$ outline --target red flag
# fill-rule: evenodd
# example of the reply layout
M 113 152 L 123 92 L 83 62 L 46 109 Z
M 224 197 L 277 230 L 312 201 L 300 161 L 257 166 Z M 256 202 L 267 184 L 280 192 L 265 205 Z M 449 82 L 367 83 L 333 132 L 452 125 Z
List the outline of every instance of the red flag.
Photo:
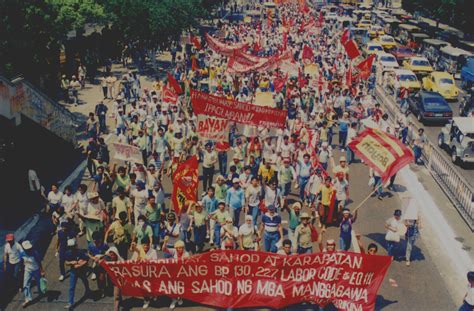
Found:
M 199 69 L 196 58 L 194 56 L 192 59 L 192 70 L 195 71 Z
M 183 93 L 181 88 L 179 84 L 173 76 L 173 75 L 168 72 L 167 75 L 169 85 L 173 88 L 176 94 L 179 95 Z
M 163 101 L 168 102 L 175 104 L 176 104 L 178 100 L 178 96 L 173 90 L 169 88 L 165 85 L 164 87 L 163 85 L 162 99 Z
M 354 138 L 348 147 L 370 167 L 376 171 L 381 177 L 383 181 L 387 180 L 403 167 L 409 163 L 414 161 L 414 156 L 412 150 L 401 142 L 399 139 L 394 136 L 380 130 L 367 127 L 364 131 Z
M 298 32 L 302 32 L 304 30 L 305 24 L 305 20 L 303 19 L 298 30 Z
M 331 224 L 333 221 L 333 217 L 335 209 L 336 194 L 336 190 L 333 190 L 332 194 L 331 192 L 331 197 L 328 214 L 326 218 L 326 222 L 327 224 Z
M 363 61 L 357 65 L 357 67 L 359 70 L 359 77 L 362 79 L 367 79 L 370 75 L 372 71 L 372 67 L 375 56 L 375 54 L 372 54 Z
M 346 28 L 341 36 L 340 41 L 343 45 L 349 40 L 349 29 Z
M 304 78 L 304 74 L 302 72 L 300 67 L 298 67 L 298 83 L 300 88 L 303 88 L 306 84 L 306 79 Z
M 273 82 L 274 86 L 274 89 L 276 93 L 281 92 L 285 85 L 287 81 L 288 75 L 287 73 L 285 77 L 277 78 L 275 78 Z
M 353 79 L 352 72 L 352 65 L 350 64 L 349 68 L 346 74 L 346 84 L 347 86 L 351 86 L 352 84 Z
M 321 10 L 318 18 L 318 23 L 321 28 L 324 23 L 324 16 L 322 11 Z
M 199 40 L 196 36 L 191 35 L 191 41 L 195 47 L 196 49 L 200 50 L 201 48 L 201 44 Z
M 288 33 L 286 30 L 283 34 L 283 50 L 285 51 L 287 49 L 288 37 Z
M 307 45 L 304 45 L 303 49 L 302 56 L 303 61 L 308 60 L 306 59 L 310 60 L 310 62 L 311 64 L 314 60 L 314 53 L 312 49 Z
M 173 192 L 172 197 L 173 207 L 176 213 L 179 214 L 185 205 L 187 201 L 197 201 L 198 173 L 198 160 L 195 155 L 184 162 L 180 163 L 177 168 L 172 177 L 173 183 Z
M 354 40 L 348 40 L 344 45 L 344 47 L 349 58 L 352 59 L 356 58 L 356 57 L 360 56 L 360 52 Z

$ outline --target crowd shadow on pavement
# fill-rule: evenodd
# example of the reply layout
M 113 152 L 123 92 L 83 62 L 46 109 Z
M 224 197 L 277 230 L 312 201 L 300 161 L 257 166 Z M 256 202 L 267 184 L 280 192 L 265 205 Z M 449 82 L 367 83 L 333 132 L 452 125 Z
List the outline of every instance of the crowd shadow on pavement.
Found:
M 390 300 L 386 299 L 381 295 L 377 295 L 376 300 L 375 306 L 376 304 L 375 310 L 381 310 L 386 307 L 392 304 L 395 304 L 399 302 L 396 300 Z
M 397 256 L 394 257 L 394 261 L 400 261 L 405 260 L 406 241 L 404 237 L 402 237 L 396 251 Z M 386 251 L 385 233 L 370 233 L 364 236 L 372 240 L 383 247 Z M 411 259 L 410 261 L 422 261 L 426 259 L 420 248 L 416 245 L 416 241 L 415 244 L 412 248 Z

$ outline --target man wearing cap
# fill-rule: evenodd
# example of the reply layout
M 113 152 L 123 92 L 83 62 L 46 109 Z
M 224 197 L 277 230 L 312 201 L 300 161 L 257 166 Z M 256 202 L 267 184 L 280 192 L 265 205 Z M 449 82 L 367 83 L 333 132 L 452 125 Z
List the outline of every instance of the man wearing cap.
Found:
M 65 259 L 66 261 L 66 265 L 70 267 L 70 276 L 69 293 L 68 304 L 64 307 L 69 310 L 70 310 L 74 307 L 75 290 L 78 278 L 83 282 L 85 288 L 85 292 L 84 297 L 88 297 L 90 293 L 89 283 L 88 282 L 86 272 L 87 274 L 87 265 L 89 258 L 85 250 L 81 250 L 77 248 L 77 241 L 73 238 L 68 240 L 67 244 L 68 248 Z
M 212 149 L 212 144 L 213 143 L 209 142 L 208 143 L 207 142 L 203 151 L 203 165 L 202 163 L 203 170 L 203 189 L 207 189 L 212 185 L 213 177 L 214 177 L 215 165 L 217 162 L 217 153 L 216 151 Z
M 127 222 L 127 212 L 123 211 L 118 213 L 118 217 L 109 227 L 106 232 L 104 236 L 104 241 L 108 241 L 108 237 L 112 235 L 112 241 L 117 248 L 122 258 L 126 259 L 129 247 L 132 240 L 133 230 L 133 226 Z
M 267 206 L 268 211 L 262 216 L 262 222 L 260 232 L 261 232 L 260 236 L 263 236 L 264 246 L 264 251 L 276 253 L 278 248 L 276 246 L 277 242 L 283 238 L 283 228 L 281 224 L 282 219 L 280 215 L 276 213 L 276 209 L 274 205 Z
M 467 273 L 467 279 L 468 283 L 467 287 L 467 291 L 464 297 L 463 302 L 463 303 L 459 309 L 459 311 L 470 311 L 474 310 L 474 271 L 471 271 Z
M 385 223 L 385 228 L 387 232 L 385 236 L 387 253 L 388 256 L 395 256 L 396 251 L 400 241 L 400 229 L 404 224 L 401 219 L 402 211 L 398 209 L 394 211 L 393 217 L 389 218 Z
M 340 221 L 339 228 L 340 226 L 340 249 L 344 251 L 348 251 L 350 249 L 352 240 L 352 227 L 353 223 L 357 220 L 357 209 L 354 214 L 355 215 L 351 215 L 350 210 L 347 208 L 343 208 L 342 213 L 342 217 Z
M 328 164 L 332 159 L 332 151 L 328 143 L 329 142 L 324 142 L 321 144 L 321 148 L 319 151 L 318 156 L 319 164 L 320 162 L 324 170 L 327 170 L 328 168 Z
M 300 202 L 296 202 L 291 205 L 287 207 L 288 212 L 289 216 L 288 225 L 288 237 L 292 243 L 293 249 L 295 251 L 297 250 L 296 229 L 300 224 L 301 222 L 300 214 L 301 215 L 302 204 Z
M 99 198 L 99 194 L 96 192 L 92 192 L 88 194 L 89 201 L 86 210 L 85 214 L 79 216 L 84 220 L 84 224 L 86 229 L 86 237 L 88 242 L 92 242 L 92 233 L 96 231 L 103 231 L 103 221 L 106 220 L 105 206 L 104 202 Z
M 179 238 L 181 230 L 181 225 L 177 220 L 176 214 L 173 212 L 171 212 L 167 214 L 167 220 L 165 224 L 165 234 L 163 246 L 163 251 L 165 247 L 166 247 L 170 249 L 174 247 L 175 242 L 179 240 Z M 165 258 L 172 258 L 166 254 L 165 254 Z
M 339 159 L 339 165 L 338 165 L 333 168 L 333 172 L 335 175 L 340 172 L 341 172 L 344 174 L 344 178 L 347 180 L 349 180 L 349 166 L 347 165 L 346 158 L 345 156 L 341 156 Z
M 331 183 L 332 180 L 330 176 L 326 176 L 324 184 L 321 184 L 317 194 L 320 199 L 321 204 L 322 206 L 322 210 L 320 210 L 320 220 L 324 228 L 325 228 L 327 223 L 331 223 L 332 219 L 328 219 L 333 192 L 334 189 Z
M 295 230 L 295 239 L 297 242 L 297 250 L 298 254 L 303 254 L 312 253 L 311 229 L 309 224 L 310 218 L 309 213 L 303 212 L 300 217 L 302 223 L 298 225 Z
M 234 178 L 232 181 L 232 187 L 227 190 L 226 201 L 226 205 L 229 209 L 232 219 L 233 217 L 233 222 L 234 226 L 238 226 L 239 222 L 240 216 L 241 211 L 245 204 L 245 196 L 243 191 L 240 186 L 240 182 L 239 178 Z
M 24 267 L 23 290 L 25 298 L 25 301 L 22 306 L 25 307 L 32 302 L 31 282 L 34 277 L 38 288 L 38 292 L 40 296 L 43 294 L 41 290 L 40 283 L 40 278 L 45 276 L 44 270 L 42 266 L 40 256 L 36 249 L 33 249 L 33 246 L 29 240 L 24 240 L 21 245 L 23 252 L 20 252 L 20 258 L 23 262 Z
M 20 287 L 21 254 L 23 250 L 20 244 L 17 242 L 15 240 L 14 234 L 11 233 L 6 235 L 5 239 L 7 243 L 6 243 L 4 247 L 3 262 L 3 270 L 6 274 L 7 284 L 14 284 L 14 288 L 16 289 Z
M 246 215 L 245 218 L 245 223 L 239 227 L 239 241 L 240 249 L 245 250 L 255 250 L 255 240 L 258 244 L 259 239 L 259 235 L 258 237 L 259 232 L 257 228 L 253 223 L 253 219 L 251 215 Z

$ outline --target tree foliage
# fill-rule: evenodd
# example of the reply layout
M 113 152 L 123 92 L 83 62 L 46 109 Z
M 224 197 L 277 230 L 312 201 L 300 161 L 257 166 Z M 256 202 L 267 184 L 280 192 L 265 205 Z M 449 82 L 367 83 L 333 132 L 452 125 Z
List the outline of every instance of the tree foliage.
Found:
M 467 33 L 472 33 L 474 26 L 474 20 L 471 16 L 473 8 L 473 0 L 408 0 L 410 1 L 405 0 L 403 3 L 403 7 L 412 12 L 419 11 L 425 16 L 432 18 L 443 23 L 445 23 L 455 27 Z

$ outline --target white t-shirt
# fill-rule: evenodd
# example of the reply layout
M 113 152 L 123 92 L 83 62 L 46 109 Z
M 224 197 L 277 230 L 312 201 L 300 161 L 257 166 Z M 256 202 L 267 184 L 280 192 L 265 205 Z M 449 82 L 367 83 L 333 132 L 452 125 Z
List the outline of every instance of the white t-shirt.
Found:
M 63 194 L 63 193 L 59 191 L 56 193 L 55 193 L 52 191 L 50 191 L 47 198 L 49 202 L 49 203 L 53 204 L 57 204 L 61 202 Z
M 79 191 L 78 190 L 75 194 L 75 200 L 78 204 L 78 211 L 81 215 L 85 215 L 87 211 L 87 206 L 89 201 L 87 193 L 88 192 L 82 193 Z
M 20 262 L 20 253 L 22 252 L 22 248 L 20 244 L 16 242 L 11 247 L 9 243 L 7 243 L 5 244 L 4 251 L 4 255 L 7 255 L 8 253 L 8 260 L 11 265 L 16 264 Z
M 137 189 L 135 189 L 131 191 L 131 196 L 134 197 L 134 208 L 137 209 L 141 209 L 139 210 L 145 209 L 147 202 L 148 194 L 149 193 L 145 190 L 138 191 Z
M 261 187 L 259 186 L 256 187 L 250 186 L 246 189 L 245 194 L 246 199 L 247 197 L 248 203 L 249 205 L 254 207 L 258 205 L 260 201 Z
M 63 195 L 61 201 L 61 206 L 63 206 L 66 213 L 70 213 L 73 212 L 72 210 L 75 200 L 75 196 L 71 194 L 72 195 Z
M 225 249 L 225 241 L 231 238 L 227 232 L 228 231 L 225 231 L 224 227 L 221 227 L 220 233 L 222 234 L 222 233 L 226 232 L 226 234 L 223 238 L 222 236 L 221 248 L 224 249 Z M 233 226 L 231 230 L 232 233 L 231 234 L 233 238 L 234 238 L 238 238 L 239 234 L 239 231 L 237 227 Z M 231 240 L 234 242 L 234 249 L 235 247 L 235 243 L 234 239 Z

